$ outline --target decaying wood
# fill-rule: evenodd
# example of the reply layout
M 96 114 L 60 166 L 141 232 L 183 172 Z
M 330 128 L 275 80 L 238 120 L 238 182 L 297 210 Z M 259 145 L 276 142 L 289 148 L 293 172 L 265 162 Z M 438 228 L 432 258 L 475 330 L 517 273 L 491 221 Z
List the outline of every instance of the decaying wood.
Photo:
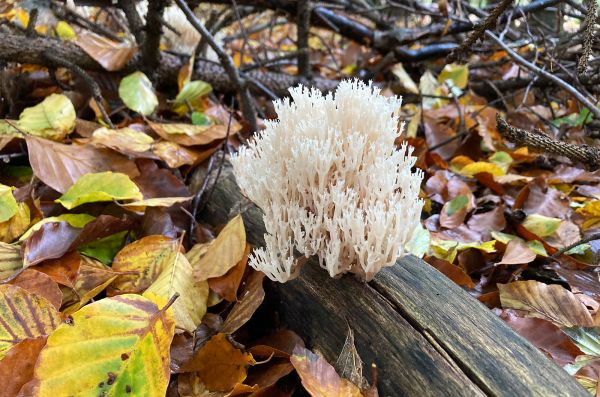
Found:
M 348 325 L 354 330 L 357 349 L 366 364 L 376 363 L 378 368 L 379 390 L 381 396 L 465 396 L 478 395 L 503 396 L 588 396 L 587 392 L 571 377 L 547 358 L 543 353 L 513 331 L 484 306 L 428 264 L 414 257 L 406 257 L 392 267 L 384 270 L 369 284 L 362 283 L 349 276 L 335 280 L 311 261 L 303 267 L 300 277 L 285 284 L 275 284 L 281 318 L 286 326 L 300 334 L 312 348 L 323 353 L 332 363 L 343 346 Z M 261 212 L 241 195 L 231 171 L 230 165 L 226 164 L 210 199 L 201 215 L 203 221 L 213 225 L 221 225 L 239 212 L 243 215 L 249 243 L 262 245 L 264 230 Z M 199 175 L 199 184 L 204 179 Z

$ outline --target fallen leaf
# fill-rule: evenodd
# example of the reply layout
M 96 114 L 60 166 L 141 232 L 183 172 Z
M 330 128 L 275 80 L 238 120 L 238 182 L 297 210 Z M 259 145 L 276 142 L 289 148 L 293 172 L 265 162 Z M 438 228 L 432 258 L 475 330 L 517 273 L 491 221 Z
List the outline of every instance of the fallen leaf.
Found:
M 24 109 L 19 118 L 18 125 L 19 129 L 33 135 L 57 141 L 61 140 L 74 130 L 75 126 L 76 115 L 74 107 L 69 98 L 61 94 L 51 94 L 45 98 L 42 102 L 32 107 Z
M 34 367 L 40 352 L 46 343 L 47 336 L 40 336 L 38 337 L 25 339 L 18 343 L 11 349 L 9 350 L 4 358 L 0 360 L 0 383 L 2 386 L 2 394 L 5 396 L 16 396 L 24 385 L 32 379 L 34 371 Z
M 148 152 L 151 150 L 154 139 L 148 135 L 144 133 L 128 127 L 113 130 L 103 127 L 94 131 L 91 138 L 91 144 L 98 146 L 106 147 L 117 151 L 126 155 L 133 155 L 133 156 Z
M 184 146 L 205 145 L 209 144 L 217 140 L 224 139 L 227 134 L 227 127 L 223 125 L 202 125 L 184 124 L 180 123 L 174 124 L 157 123 L 149 122 L 149 124 L 158 135 L 164 139 Z
M 21 248 L 17 245 L 13 245 L 2 242 L 0 242 L 0 281 L 5 279 L 9 277 L 15 273 L 15 272 L 23 267 L 23 259 L 21 255 Z
M 240 300 L 236 302 L 223 324 L 221 332 L 229 334 L 233 333 L 236 331 L 248 321 L 264 300 L 265 294 L 262 283 L 264 278 L 264 273 L 255 271 L 253 271 L 248 277 L 245 285 L 240 294 Z
M 46 299 L 58 310 L 60 309 L 63 295 L 57 283 L 50 276 L 32 268 L 27 268 L 10 281 L 10 284 L 20 287 L 31 293 L 36 294 Z
M 60 314 L 49 301 L 38 295 L 27 291 L 17 286 L 8 284 L 0 285 L 0 328 L 0 360 L 6 355 L 8 351 L 21 341 L 31 338 L 48 335 L 60 324 Z
M 152 86 L 152 83 L 144 73 L 137 71 L 123 78 L 119 85 L 119 96 L 128 108 L 134 111 L 146 116 L 152 113 L 158 105 L 158 100 Z
M 82 260 L 81 259 L 81 255 L 76 251 L 72 251 L 62 257 L 57 259 L 48 260 L 34 267 L 36 270 L 43 273 L 52 278 L 57 283 L 73 289 L 75 282 L 78 277 Z
M 169 346 L 173 337 L 175 323 L 171 310 L 162 310 L 152 301 L 138 295 L 124 295 L 116 297 L 103 299 L 86 306 L 72 315 L 68 322 L 61 324 L 49 337 L 45 346 L 41 352 L 35 368 L 33 380 L 23 387 L 19 396 L 39 396 L 58 395 L 62 396 L 101 395 L 135 395 L 153 397 L 164 397 L 169 379 Z
M 75 43 L 79 46 L 91 57 L 99 63 L 102 67 L 108 71 L 117 71 L 123 68 L 132 58 L 137 51 L 136 46 L 126 42 L 117 42 L 87 30 L 79 33 Z
M 522 310 L 526 312 L 528 316 L 545 319 L 554 323 L 560 327 L 585 326 L 592 326 L 594 322 L 590 314 L 586 308 L 576 296 L 558 284 L 548 285 L 536 281 L 530 280 L 528 281 L 518 281 L 507 284 L 497 284 L 500 294 L 500 298 L 503 308 L 508 309 Z
M 127 293 L 141 293 L 148 288 L 165 269 L 173 263 L 179 246 L 178 240 L 159 235 L 145 237 L 126 246 L 115 256 L 112 267 L 113 271 L 124 272 L 133 272 L 138 274 L 130 275 L 121 275 L 108 287 L 107 292 L 108 296 L 112 296 Z
M 141 200 L 143 197 L 139 189 L 131 180 L 127 175 L 120 173 L 114 173 L 108 170 L 107 172 L 87 174 L 82 175 L 60 198 L 55 201 L 63 205 L 65 208 L 70 209 L 86 203 L 119 200 Z
M 360 389 L 349 381 L 340 377 L 332 366 L 322 357 L 315 354 L 309 350 L 302 347 L 297 347 L 291 357 L 291 362 L 301 379 L 302 384 L 308 393 L 314 397 L 320 397 L 324 396 L 331 397 L 363 397 Z
M 143 294 L 153 293 L 167 299 L 177 293 L 179 297 L 172 306 L 177 329 L 193 334 L 200 323 L 207 309 L 207 302 L 209 290 L 207 281 L 195 282 L 192 273 L 192 268 L 185 255 L 180 252 L 178 246 L 173 260 L 147 289 Z
M 250 245 L 246 243 L 246 248 L 243 259 L 239 262 L 224 275 L 219 277 L 208 279 L 208 283 L 211 290 L 217 293 L 221 297 L 230 302 L 237 301 L 237 292 L 241 281 L 245 271 L 250 251 Z
M 194 276 L 197 281 L 203 281 L 212 278 L 221 276 L 225 274 L 243 258 L 246 245 L 246 236 L 242 216 L 238 215 L 224 227 L 216 238 L 206 246 L 200 245 L 194 246 L 186 255 L 191 264 L 194 269 Z
M 8 243 L 12 242 L 22 235 L 28 228 L 31 222 L 31 211 L 29 207 L 26 203 L 18 203 L 17 211 L 13 217 L 6 221 L 0 223 L 0 242 Z
M 224 333 L 220 333 L 209 339 L 200 349 L 190 363 L 183 368 L 185 372 L 197 371 L 200 378 L 209 391 L 217 391 L 228 392 L 238 383 L 243 382 L 247 375 L 247 368 L 255 364 L 255 361 L 250 353 L 245 353 L 233 346 Z
M 9 220 L 11 218 L 17 213 L 18 209 L 18 205 L 16 200 L 13 195 L 11 187 L 0 184 L 0 222 L 4 222 Z
M 498 265 L 520 265 L 529 263 L 536 259 L 537 255 L 522 241 L 516 239 L 509 242 L 508 243 L 504 253 L 501 261 L 496 264 Z
M 35 175 L 46 184 L 60 193 L 64 193 L 84 174 L 108 171 L 120 172 L 132 177 L 139 176 L 138 168 L 126 157 L 107 149 L 99 149 L 89 145 L 67 145 L 30 136 L 26 138 L 30 163 Z

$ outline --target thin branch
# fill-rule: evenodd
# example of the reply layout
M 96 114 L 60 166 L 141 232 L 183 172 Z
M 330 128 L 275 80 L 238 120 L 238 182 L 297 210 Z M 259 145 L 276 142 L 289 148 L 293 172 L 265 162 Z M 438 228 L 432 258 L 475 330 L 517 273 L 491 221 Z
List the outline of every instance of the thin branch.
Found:
M 483 37 L 485 31 L 494 29 L 496 27 L 497 21 L 500 16 L 513 2 L 513 0 L 502 0 L 485 19 L 482 23 L 478 24 L 463 43 L 459 47 L 454 49 L 446 58 L 446 62 L 450 63 L 458 61 L 463 61 L 467 54 L 471 52 L 472 47 L 477 41 Z
M 595 170 L 600 167 L 600 149 L 587 145 L 577 145 L 564 142 L 554 139 L 541 132 L 533 132 L 517 128 L 509 124 L 497 114 L 497 129 L 506 139 L 518 145 L 526 146 L 533 149 L 564 156 L 575 162 L 580 162 L 586 165 L 588 169 Z
M 142 46 L 142 62 L 141 64 L 147 72 L 154 73 L 160 61 L 160 42 L 162 34 L 162 23 L 163 19 L 162 17 L 166 4 L 165 0 L 148 1 L 148 10 L 146 15 L 145 36 Z
M 487 37 L 492 39 L 497 44 L 518 64 L 526 68 L 535 74 L 544 77 L 553 82 L 570 93 L 588 108 L 593 113 L 596 118 L 600 119 L 600 109 L 595 106 L 591 101 L 579 92 L 572 86 L 563 80 L 553 74 L 546 71 L 533 64 L 522 57 L 503 42 L 493 33 L 487 30 L 485 33 Z
M 134 0 L 119 0 L 119 6 L 124 12 L 128 22 L 130 31 L 135 37 L 138 45 L 144 42 L 144 37 L 145 35 L 143 22 L 137 10 L 136 5 Z
M 198 20 L 193 12 L 184 0 L 175 0 L 176 4 L 181 8 L 188 20 L 192 25 L 200 34 L 217 55 L 223 66 L 230 80 L 236 87 L 241 99 L 241 106 L 244 117 L 251 127 L 254 132 L 257 128 L 256 112 L 246 80 L 242 78 L 232 59 L 216 41 L 211 34 L 202 23 Z
M 584 74 L 588 66 L 589 57 L 592 53 L 592 48 L 595 36 L 595 26 L 597 19 L 597 5 L 596 0 L 587 0 L 588 6 L 586 16 L 583 22 L 585 28 L 583 46 L 578 64 L 577 71 L 579 75 Z
M 298 75 L 307 80 L 311 79 L 311 71 L 309 47 L 310 21 L 311 9 L 310 0 L 297 0 L 297 47 L 299 51 L 297 59 L 298 65 Z

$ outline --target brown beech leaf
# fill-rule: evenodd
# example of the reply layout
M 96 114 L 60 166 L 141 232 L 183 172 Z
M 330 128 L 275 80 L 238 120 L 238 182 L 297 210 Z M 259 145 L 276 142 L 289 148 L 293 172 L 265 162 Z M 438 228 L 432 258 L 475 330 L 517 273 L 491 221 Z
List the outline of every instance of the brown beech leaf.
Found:
M 199 350 L 194 357 L 183 369 L 186 372 L 198 372 L 198 375 L 209 391 L 218 391 L 227 392 L 233 389 L 236 384 L 245 380 L 247 375 L 247 368 L 255 364 L 255 361 L 250 353 L 243 352 L 235 347 L 224 333 L 219 333 L 206 342 Z
M 502 231 L 506 226 L 506 220 L 504 214 L 504 205 L 500 204 L 490 211 L 482 213 L 476 213 L 471 216 L 467 224 L 470 229 L 482 233 L 487 233 L 488 237 L 491 231 Z
M 296 346 L 304 347 L 304 342 L 301 337 L 291 330 L 284 329 L 275 332 L 274 334 L 263 337 L 254 342 L 253 346 L 248 349 L 249 352 L 253 354 L 253 356 L 263 357 L 267 358 L 273 356 L 273 357 L 288 358 L 292 355 L 293 351 Z
M 195 165 L 200 163 L 206 159 L 209 158 L 216 149 L 211 149 L 204 151 L 193 150 L 180 145 L 174 142 L 166 141 L 157 142 L 153 147 L 153 152 L 161 159 L 166 162 L 169 167 L 176 168 L 186 165 Z
M 547 353 L 556 363 L 562 367 L 567 364 L 573 363 L 576 357 L 583 354 L 583 353 L 567 335 L 551 322 L 540 318 L 528 318 L 520 317 L 509 311 L 503 311 L 501 318 L 517 332 L 528 340 L 538 348 Z
M 247 243 L 243 259 L 240 261 L 224 275 L 219 277 L 208 279 L 210 289 L 215 292 L 221 297 L 230 302 L 236 301 L 237 297 L 237 291 L 245 271 L 251 247 Z
M 140 171 L 140 175 L 132 180 L 139 187 L 145 199 L 164 197 L 186 197 L 192 195 L 183 181 L 174 175 L 172 171 L 163 168 L 159 168 L 154 161 L 145 159 L 135 161 Z
M 311 396 L 316 397 L 326 396 L 329 397 L 363 397 L 360 389 L 349 381 L 340 377 L 332 366 L 322 357 L 315 354 L 309 350 L 302 347 L 297 347 L 294 351 L 291 357 L 291 362 L 301 378 L 302 384 L 306 390 Z
M 531 262 L 536 259 L 537 255 L 528 247 L 526 243 L 520 240 L 515 239 L 510 241 L 509 241 L 507 245 L 501 261 L 497 263 L 497 265 L 506 264 L 504 265 L 526 264 Z
M 288 359 L 275 359 L 266 364 L 254 366 L 249 373 L 245 383 L 251 385 L 255 385 L 260 389 L 267 388 L 275 384 L 278 380 L 292 372 L 295 369 Z
M 62 257 L 69 249 L 82 230 L 71 226 L 66 222 L 50 222 L 44 224 L 37 230 L 32 233 L 23 243 L 23 256 L 26 266 L 32 266 L 47 260 Z
M 81 255 L 76 251 L 72 251 L 60 258 L 48 260 L 34 267 L 36 270 L 43 273 L 52 278 L 57 283 L 73 289 L 79 274 L 81 263 Z
M 137 51 L 137 47 L 131 43 L 125 42 L 117 42 L 89 31 L 84 31 L 79 33 L 75 42 L 79 46 L 91 57 L 99 63 L 102 67 L 108 71 L 117 71 L 124 67 L 132 58 Z
M 569 200 L 565 194 L 556 189 L 549 187 L 544 180 L 540 178 L 536 178 L 527 185 L 529 188 L 529 193 L 526 199 L 523 203 L 522 209 L 528 214 L 536 214 L 563 219 L 566 219 L 572 211 L 569 205 Z
M 473 281 L 465 272 L 461 267 L 452 264 L 445 260 L 439 258 L 433 257 L 428 257 L 426 261 L 458 285 L 469 288 L 475 288 L 475 285 Z
M 236 331 L 248 321 L 264 300 L 265 294 L 262 283 L 264 278 L 264 273 L 255 271 L 250 273 L 240 294 L 240 299 L 233 307 L 223 324 L 221 331 L 230 334 Z
M 81 176 L 87 173 L 96 173 L 106 171 L 111 171 L 124 173 L 133 178 L 139 175 L 139 171 L 133 162 L 124 156 L 108 149 L 99 149 L 89 145 L 64 144 L 30 136 L 26 137 L 30 163 L 35 175 L 47 185 L 61 193 L 65 193 Z
M 567 281 L 573 292 L 579 292 L 591 297 L 600 302 L 600 279 L 598 273 L 581 270 L 571 270 L 556 266 L 554 269 L 560 277 Z
M 16 396 L 23 385 L 30 381 L 33 377 L 34 367 L 40 352 L 46 343 L 47 336 L 41 336 L 36 338 L 30 338 L 23 340 L 10 349 L 4 358 L 0 362 L 0 385 L 2 385 L 2 390 L 1 394 L 4 396 Z
M 10 281 L 10 284 L 18 286 L 32 293 L 36 294 L 45 298 L 54 305 L 57 310 L 59 310 L 61 306 L 63 294 L 58 286 L 57 282 L 53 280 L 50 276 L 32 268 L 27 268 L 16 277 Z
M 577 297 L 572 293 L 560 285 L 555 284 L 549 285 L 539 282 L 530 280 L 528 281 L 518 281 L 507 284 L 497 284 L 500 294 L 500 298 L 503 308 L 510 309 L 521 310 L 527 313 L 527 316 L 545 319 L 552 322 L 560 327 L 567 327 L 580 326 L 589 327 L 595 325 L 590 313 Z

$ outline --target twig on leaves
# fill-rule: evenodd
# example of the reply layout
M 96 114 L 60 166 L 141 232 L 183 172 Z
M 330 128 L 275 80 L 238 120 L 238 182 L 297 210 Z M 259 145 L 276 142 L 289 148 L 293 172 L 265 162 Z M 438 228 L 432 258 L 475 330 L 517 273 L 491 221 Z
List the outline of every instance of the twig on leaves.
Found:
M 508 46 L 493 33 L 486 30 L 485 35 L 497 44 L 518 64 L 526 68 L 538 76 L 541 76 L 553 82 L 570 93 L 593 113 L 596 118 L 600 119 L 600 109 L 595 106 L 591 101 L 579 92 L 572 86 L 560 78 L 540 68 L 522 57 Z
M 600 233 L 595 233 L 576 242 L 560 249 L 550 256 L 551 258 L 555 259 L 557 258 L 564 253 L 569 251 L 574 248 L 587 243 L 592 242 L 590 241 L 600 240 Z
M 573 161 L 578 161 L 586 165 L 587 169 L 595 170 L 600 167 L 600 149 L 587 145 L 576 145 L 556 140 L 540 132 L 533 132 L 517 128 L 509 124 L 497 114 L 497 129 L 506 139 L 518 145 L 526 146 L 530 148 L 564 156 Z
M 589 58 L 592 53 L 592 48 L 595 36 L 595 26 L 597 19 L 597 5 L 596 0 L 587 0 L 588 6 L 586 15 L 583 23 L 585 27 L 583 46 L 579 60 L 577 69 L 578 75 L 584 74 L 588 66 L 588 62 Z
M 93 97 L 96 102 L 105 122 L 114 130 L 114 126 L 109 116 L 104 107 L 104 100 L 99 86 L 93 78 L 81 67 L 71 62 L 56 55 L 50 51 L 44 51 L 44 57 L 58 66 L 64 67 L 76 74 L 87 84 L 91 91 Z
M 175 0 L 175 2 L 185 14 L 188 20 L 192 25 L 200 34 L 217 55 L 223 66 L 230 80 L 237 90 L 241 99 L 241 105 L 243 116 L 250 125 L 253 131 L 257 131 L 256 111 L 252 100 L 247 82 L 241 75 L 239 71 L 236 67 L 232 59 L 218 43 L 204 25 L 200 22 L 184 0 Z

